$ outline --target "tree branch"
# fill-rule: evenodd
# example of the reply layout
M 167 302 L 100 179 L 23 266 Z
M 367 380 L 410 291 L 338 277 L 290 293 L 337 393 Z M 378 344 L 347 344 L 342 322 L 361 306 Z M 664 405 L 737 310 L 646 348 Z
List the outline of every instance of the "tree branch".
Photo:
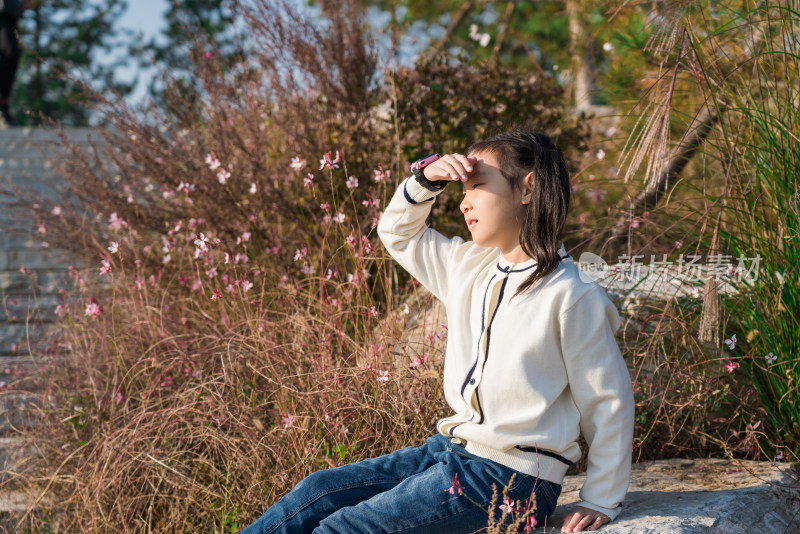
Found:
M 426 63 L 432 60 L 438 55 L 442 53 L 453 34 L 463 22 L 472 10 L 479 5 L 483 6 L 487 0 L 470 0 L 463 3 L 459 9 L 454 15 L 444 34 L 436 43 L 421 54 L 419 59 L 421 63 Z
M 517 0 L 510 0 L 507 4 L 499 26 L 499 30 L 492 53 L 490 57 L 490 61 L 494 66 L 499 62 L 499 58 L 502 47 L 507 39 L 509 32 L 510 23 L 517 4 Z

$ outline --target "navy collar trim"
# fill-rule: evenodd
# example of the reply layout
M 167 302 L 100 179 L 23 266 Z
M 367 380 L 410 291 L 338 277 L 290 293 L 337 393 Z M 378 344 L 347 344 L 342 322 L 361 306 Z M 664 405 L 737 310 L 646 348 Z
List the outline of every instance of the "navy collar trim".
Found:
M 536 266 L 536 261 L 531 259 L 523 263 L 525 264 L 529 263 L 531 264 L 521 268 L 514 269 L 510 268 L 517 264 L 513 264 L 506 266 L 502 266 L 500 261 L 497 262 L 496 266 L 498 270 L 502 272 L 507 274 L 512 273 L 524 272 L 530 270 Z M 566 259 L 572 257 L 568 254 L 560 255 L 560 260 Z

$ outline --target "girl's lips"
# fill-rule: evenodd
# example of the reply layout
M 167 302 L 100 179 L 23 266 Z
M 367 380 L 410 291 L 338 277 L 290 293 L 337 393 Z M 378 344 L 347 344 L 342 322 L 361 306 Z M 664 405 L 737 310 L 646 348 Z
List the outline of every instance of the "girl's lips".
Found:
M 473 219 L 474 220 L 470 220 L 467 222 L 468 226 L 469 230 L 470 228 L 471 230 L 478 221 Z

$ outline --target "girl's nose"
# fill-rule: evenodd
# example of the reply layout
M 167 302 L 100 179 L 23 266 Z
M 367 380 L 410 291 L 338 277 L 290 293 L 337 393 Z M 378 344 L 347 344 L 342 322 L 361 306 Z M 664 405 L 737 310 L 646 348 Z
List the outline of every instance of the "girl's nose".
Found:
M 461 201 L 460 205 L 460 209 L 464 215 L 465 214 L 466 214 L 468 210 L 471 206 L 467 203 L 466 198 Z

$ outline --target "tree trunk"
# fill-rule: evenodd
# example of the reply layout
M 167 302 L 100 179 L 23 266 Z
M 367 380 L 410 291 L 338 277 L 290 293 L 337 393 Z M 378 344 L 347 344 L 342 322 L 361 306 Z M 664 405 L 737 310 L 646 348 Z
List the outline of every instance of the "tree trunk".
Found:
M 566 0 L 565 5 L 569 20 L 569 26 L 571 57 L 571 71 L 573 75 L 572 91 L 573 95 L 573 104 L 578 111 L 588 109 L 597 104 L 596 91 L 596 85 L 597 71 L 594 60 L 594 37 L 587 33 L 584 9 L 585 2 L 578 0 Z

